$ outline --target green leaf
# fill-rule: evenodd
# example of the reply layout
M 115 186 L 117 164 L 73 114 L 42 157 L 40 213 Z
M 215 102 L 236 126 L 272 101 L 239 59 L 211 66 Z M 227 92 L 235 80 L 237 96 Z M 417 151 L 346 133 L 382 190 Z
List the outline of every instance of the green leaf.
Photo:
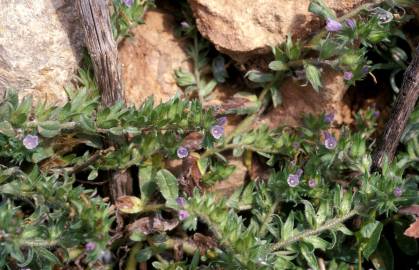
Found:
M 49 138 L 53 137 L 59 134 L 61 129 L 60 127 L 60 123 L 57 121 L 47 121 L 40 123 L 38 126 L 38 131 L 40 135 L 44 137 Z
M 383 236 L 380 241 L 379 244 L 379 248 L 371 255 L 370 259 L 374 266 L 376 270 L 393 270 L 394 268 L 394 257 L 392 249 L 389 243 L 385 237 Z
M 289 34 L 287 35 L 286 48 L 286 54 L 288 58 L 290 61 L 294 61 L 299 59 L 301 55 L 301 47 L 300 42 L 297 41 L 295 44 L 292 40 L 291 34 Z
M 364 238 L 365 238 L 366 244 L 363 246 L 362 251 L 364 258 L 369 259 L 370 255 L 375 251 L 379 242 L 381 234 L 383 228 L 383 224 L 377 221 L 376 222 L 367 224 L 361 229 L 361 233 Z
M 1 122 L 0 123 L 0 132 L 8 137 L 15 137 L 16 134 L 14 129 L 12 125 L 7 121 L 3 121 Z
M 281 240 L 285 240 L 291 237 L 292 237 L 294 226 L 294 213 L 292 210 L 289 214 L 287 219 L 284 225 L 282 226 L 281 231 Z
M 319 266 L 317 262 L 316 256 L 314 254 L 314 248 L 310 247 L 312 246 L 301 241 L 300 245 L 300 249 L 303 256 L 307 262 L 310 267 L 314 270 L 319 270 Z
M 57 265 L 61 265 L 61 264 L 57 257 L 51 252 L 45 248 L 39 247 L 36 249 L 36 253 L 37 253 L 42 257 L 52 263 Z
M 313 65 L 306 62 L 305 61 L 304 65 L 306 76 L 315 91 L 319 92 L 319 90 L 322 86 L 319 69 Z
M 334 11 L 327 6 L 322 0 L 311 0 L 311 2 L 309 6 L 309 11 L 315 14 L 324 18 L 325 19 L 329 18 L 334 19 L 336 19 L 336 15 Z
M 38 163 L 47 158 L 51 157 L 54 153 L 52 147 L 45 148 L 43 147 L 38 147 L 32 155 L 32 159 L 31 157 L 33 163 Z
M 278 71 L 283 71 L 288 70 L 288 66 L 283 62 L 278 60 L 274 61 L 273 61 L 269 63 L 269 67 L 271 70 Z
M 171 202 L 175 201 L 177 199 L 179 195 L 179 191 L 178 184 L 176 177 L 169 171 L 165 169 L 162 169 L 157 172 L 156 177 L 156 181 L 161 193 L 166 200 L 166 201 Z
M 202 97 L 204 97 L 211 93 L 214 89 L 217 84 L 217 81 L 215 80 L 211 80 L 207 83 L 206 83 L 204 87 L 200 88 L 199 89 L 199 95 Z
M 200 255 L 199 250 L 196 250 L 189 266 L 189 270 L 194 270 L 198 269 L 198 265 L 200 260 Z
M 185 71 L 181 69 L 176 69 L 175 72 L 177 84 L 182 87 L 193 85 L 197 84 L 195 78 L 193 74 L 187 71 Z
M 274 86 L 270 88 L 270 89 L 272 100 L 274 107 L 278 107 L 277 106 L 282 104 L 282 96 L 280 90 L 275 86 Z
M 98 176 L 98 170 L 96 169 L 92 169 L 90 173 L 89 174 L 87 179 L 89 180 L 93 180 L 97 178 Z
M 143 262 L 147 261 L 152 257 L 153 253 L 152 249 L 149 247 L 148 247 L 141 250 L 137 253 L 136 258 L 137 262 Z
M 265 73 L 255 70 L 249 70 L 245 75 L 245 77 L 249 79 L 250 81 L 258 83 L 264 83 L 272 81 L 274 78 L 273 74 L 269 73 Z
M 138 174 L 139 174 L 140 189 L 141 193 L 141 197 L 144 202 L 148 202 L 152 197 L 152 196 L 156 189 L 156 184 L 153 180 L 154 175 L 153 166 L 151 165 L 142 165 L 144 166 L 140 166 Z
M 312 228 L 316 228 L 316 216 L 315 211 L 313 206 L 309 201 L 305 200 L 301 201 L 304 203 L 305 207 L 305 217 L 307 221 L 310 225 Z

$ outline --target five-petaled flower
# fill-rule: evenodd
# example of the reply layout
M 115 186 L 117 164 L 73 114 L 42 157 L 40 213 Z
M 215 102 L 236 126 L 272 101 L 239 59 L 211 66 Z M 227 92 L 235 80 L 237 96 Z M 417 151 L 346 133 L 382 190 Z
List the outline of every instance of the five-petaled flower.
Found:
M 342 24 L 337 21 L 336 21 L 332 19 L 328 18 L 326 22 L 326 30 L 330 32 L 337 32 L 341 30 L 342 28 Z
M 300 180 L 300 179 L 299 175 L 295 174 L 290 174 L 287 179 L 287 182 L 290 187 L 295 187 L 299 184 Z
M 39 142 L 39 137 L 35 135 L 26 135 L 23 140 L 22 142 L 26 149 L 31 150 L 35 149 L 38 146 Z
M 178 148 L 177 151 L 177 156 L 182 159 L 188 156 L 189 152 L 187 148 L 182 146 Z
M 324 132 L 324 137 L 325 137 L 324 141 L 324 145 L 327 149 L 331 150 L 336 148 L 337 144 L 337 140 L 336 139 L 333 135 L 328 132 Z
M 180 210 L 178 213 L 178 216 L 180 220 L 184 220 L 189 217 L 189 215 L 188 211 L 184 210 Z
M 224 128 L 222 126 L 218 125 L 214 125 L 211 129 L 210 131 L 212 135 L 215 139 L 219 139 L 223 136 L 224 132 Z
M 217 125 L 222 126 L 224 126 L 227 122 L 227 117 L 225 116 L 221 116 L 223 117 L 219 117 L 216 121 L 217 121 Z

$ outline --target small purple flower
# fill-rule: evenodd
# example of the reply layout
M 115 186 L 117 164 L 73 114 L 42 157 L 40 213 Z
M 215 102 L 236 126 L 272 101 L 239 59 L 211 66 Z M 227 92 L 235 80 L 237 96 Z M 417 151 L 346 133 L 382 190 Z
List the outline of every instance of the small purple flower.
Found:
M 310 179 L 308 182 L 308 186 L 311 188 L 313 188 L 317 186 L 317 184 L 315 180 L 314 179 Z
M 344 80 L 347 80 L 348 81 L 352 79 L 353 77 L 353 73 L 349 71 L 345 71 L 343 76 Z
M 176 204 L 177 202 L 178 206 L 183 207 L 185 206 L 186 202 L 185 198 L 181 197 L 179 197 L 176 199 Z
M 337 144 L 337 140 L 336 139 L 333 135 L 328 132 L 325 132 L 324 135 L 325 136 L 324 145 L 327 149 L 331 150 L 336 148 Z
M 292 145 L 293 148 L 297 150 L 300 148 L 300 143 L 298 142 L 294 142 Z
M 178 148 L 177 151 L 177 156 L 182 159 L 188 156 L 189 152 L 187 148 L 182 146 Z
M 123 2 L 127 7 L 131 7 L 133 5 L 134 1 L 135 0 L 123 0 Z
M 96 243 L 92 242 L 89 242 L 85 244 L 85 249 L 88 253 L 89 252 L 93 251 L 96 247 Z
M 178 214 L 178 216 L 180 220 L 184 220 L 189 217 L 189 215 L 188 211 L 184 210 L 180 210 Z
M 356 20 L 354 19 L 348 19 L 345 21 L 348 26 L 353 30 L 356 28 Z
M 394 196 L 399 197 L 403 194 L 403 190 L 399 187 L 396 187 L 393 192 Z
M 22 142 L 26 149 L 31 150 L 35 149 L 38 145 L 39 144 L 39 140 L 38 136 L 34 135 L 26 135 L 23 140 Z
M 361 70 L 363 74 L 367 74 L 369 71 L 369 67 L 367 66 L 363 66 Z
M 223 127 L 219 125 L 216 125 L 212 127 L 210 131 L 212 135 L 215 139 L 219 139 L 223 136 L 224 132 L 224 128 Z
M 341 30 L 342 28 L 342 24 L 337 21 L 336 21 L 332 19 L 328 18 L 326 22 L 326 30 L 329 32 L 337 32 Z
M 299 184 L 300 180 L 298 175 L 294 174 L 290 174 L 287 179 L 287 182 L 290 187 L 295 187 Z
M 217 120 L 217 125 L 222 126 L 224 126 L 227 122 L 227 117 L 223 116 L 221 118 L 220 116 Z
M 298 169 L 297 170 L 295 174 L 296 175 L 300 178 L 302 176 L 303 172 L 304 171 L 300 168 Z
M 378 118 L 380 115 L 380 111 L 377 110 L 373 112 L 373 116 L 376 118 Z
M 326 122 L 328 124 L 332 123 L 334 119 L 334 115 L 333 113 L 329 113 L 325 115 L 324 118 L 324 122 Z

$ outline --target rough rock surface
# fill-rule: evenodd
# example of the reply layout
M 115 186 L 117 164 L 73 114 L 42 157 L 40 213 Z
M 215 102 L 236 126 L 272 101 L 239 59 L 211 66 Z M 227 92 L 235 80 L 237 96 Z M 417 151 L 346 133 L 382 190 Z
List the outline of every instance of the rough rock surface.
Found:
M 155 101 L 166 101 L 176 94 L 180 90 L 176 84 L 174 74 L 174 70 L 180 67 L 189 69 L 188 58 L 183 49 L 186 47 L 184 42 L 174 36 L 175 21 L 173 16 L 162 11 L 158 10 L 151 10 L 145 14 L 145 24 L 139 26 L 133 29 L 133 37 L 126 39 L 120 47 L 119 54 L 122 67 L 123 79 L 126 99 L 129 104 L 140 105 L 149 96 L 154 95 Z
M 303 86 L 297 81 L 289 79 L 283 83 L 280 89 L 283 100 L 281 105 L 271 110 L 265 115 L 261 117 L 259 124 L 264 123 L 271 127 L 276 127 L 285 125 L 298 126 L 302 115 L 310 113 L 317 115 L 322 112 L 335 113 L 335 121 L 338 123 L 349 123 L 351 120 L 351 109 L 343 102 L 343 98 L 348 88 L 345 83 L 341 74 L 327 67 L 322 74 L 322 80 L 323 86 L 318 93 L 309 85 Z
M 239 62 L 243 62 L 253 54 L 258 54 L 270 52 L 270 46 L 274 46 L 284 41 L 288 33 L 300 38 L 305 37 L 314 30 L 319 29 L 322 25 L 319 19 L 308 11 L 310 0 L 188 0 L 192 8 L 197 24 L 198 28 L 202 35 L 210 40 L 220 51 L 229 55 Z M 337 12 L 337 14 L 341 14 L 366 1 L 364 0 L 325 0 L 326 4 Z
M 1 100 L 6 89 L 13 88 L 17 90 L 20 96 L 32 95 L 35 100 L 45 99 L 50 103 L 62 103 L 66 101 L 66 96 L 64 88 L 72 79 L 78 66 L 83 44 L 83 34 L 73 0 L 38 0 L 34 1 L 20 0 L 0 0 L 0 98 Z

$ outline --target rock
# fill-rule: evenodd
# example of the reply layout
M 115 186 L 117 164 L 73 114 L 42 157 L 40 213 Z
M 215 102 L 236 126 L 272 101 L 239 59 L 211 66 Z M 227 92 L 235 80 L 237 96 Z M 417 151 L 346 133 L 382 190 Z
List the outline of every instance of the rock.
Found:
M 138 26 L 132 30 L 133 37 L 126 39 L 120 47 L 119 54 L 122 67 L 122 74 L 126 98 L 128 104 L 139 105 L 149 96 L 154 95 L 155 101 L 166 101 L 176 94 L 180 89 L 176 84 L 174 74 L 174 70 L 181 67 L 186 70 L 190 70 L 187 54 L 182 50 L 187 46 L 183 41 L 175 37 L 174 29 L 175 27 L 175 20 L 173 16 L 162 11 L 158 10 L 149 10 L 145 16 L 145 24 Z
M 213 192 L 219 197 L 223 196 L 228 197 L 238 189 L 244 185 L 248 170 L 241 160 L 237 158 L 228 158 L 229 164 L 235 166 L 235 170 L 227 179 L 217 182 L 207 190 Z
M 216 47 L 220 51 L 229 55 L 238 62 L 243 62 L 253 55 L 267 53 L 271 51 L 270 46 L 274 46 L 284 42 L 287 34 L 289 33 L 298 38 L 303 38 L 321 27 L 322 23 L 319 18 L 308 11 L 310 0 L 229 0 L 228 3 L 224 0 L 188 0 L 192 9 L 196 20 L 197 26 L 202 35 L 211 41 Z M 340 14 L 353 8 L 366 0 L 325 0 L 326 4 Z
M 262 116 L 258 125 L 262 123 L 266 124 L 272 128 L 284 125 L 296 126 L 300 124 L 301 116 L 309 113 L 317 115 L 323 112 L 334 113 L 336 123 L 349 123 L 351 120 L 351 109 L 343 102 L 343 98 L 348 88 L 344 82 L 342 74 L 329 68 L 325 68 L 322 74 L 322 80 L 323 86 L 318 93 L 309 85 L 305 86 L 301 86 L 299 82 L 295 81 L 291 78 L 285 81 L 280 89 L 283 100 L 281 105 L 269 111 L 266 115 Z
M 70 0 L 39 0 L 35 1 L 17 0 L 1 1 L 0 24 L 0 94 L 10 88 L 16 89 L 21 97 L 28 95 L 34 96 L 35 101 L 45 99 L 48 103 L 63 104 L 67 99 L 64 88 L 73 78 L 80 59 L 83 42 L 83 32 L 78 17 L 74 2 Z

